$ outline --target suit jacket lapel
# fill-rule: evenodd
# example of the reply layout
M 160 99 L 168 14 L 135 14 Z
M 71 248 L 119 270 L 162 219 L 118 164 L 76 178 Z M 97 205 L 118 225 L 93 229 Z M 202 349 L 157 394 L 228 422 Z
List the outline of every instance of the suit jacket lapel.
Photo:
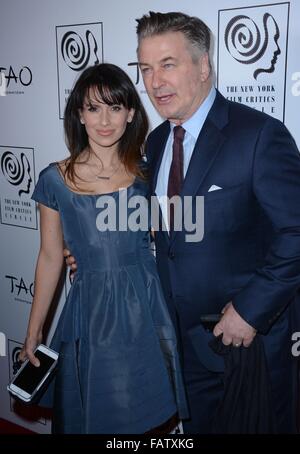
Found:
M 222 95 L 217 91 L 216 98 L 197 139 L 182 189 L 181 196 L 194 196 L 197 192 L 205 177 L 217 156 L 226 137 L 223 133 L 222 130 L 228 121 L 228 103 Z M 168 120 L 159 127 L 161 129 L 157 133 L 151 145 L 151 152 L 154 154 L 151 156 L 150 171 L 152 176 L 151 181 L 151 187 L 152 195 L 154 195 L 157 181 L 158 174 L 163 154 L 170 130 L 170 126 Z M 173 242 L 178 232 L 174 231 L 170 237 L 166 231 L 164 235 L 167 241 Z M 162 217 L 161 210 L 159 215 Z
M 160 127 L 159 133 L 155 137 L 151 146 L 151 151 L 152 155 L 149 159 L 150 163 L 149 167 L 150 173 L 150 183 L 151 197 L 155 197 L 155 190 L 159 171 L 164 151 L 169 134 L 170 130 L 170 125 L 168 121 L 165 121 Z M 166 229 L 164 221 L 158 200 L 157 200 L 159 219 L 159 223 L 161 226 L 164 225 L 164 228 L 160 227 L 163 236 L 168 243 L 169 239 L 169 235 Z
M 170 129 L 170 125 L 168 121 L 165 121 L 160 127 L 159 135 L 157 133 L 154 141 L 152 145 L 151 144 L 152 155 L 150 158 L 150 165 L 151 183 L 151 187 L 152 193 L 154 195 L 157 182 L 158 175 L 163 155 L 167 140 L 169 135 Z
M 193 195 L 196 193 L 209 170 L 218 154 L 225 138 L 221 131 L 208 119 L 207 119 L 197 140 L 183 185 L 181 196 Z
M 183 201 L 184 196 L 194 196 L 199 189 L 205 177 L 217 156 L 225 139 L 225 136 L 221 130 L 228 121 L 228 106 L 226 101 L 221 94 L 217 92 L 217 96 L 198 137 L 191 159 L 184 182 L 181 194 Z M 171 243 L 175 239 L 178 232 L 174 231 L 170 238 Z

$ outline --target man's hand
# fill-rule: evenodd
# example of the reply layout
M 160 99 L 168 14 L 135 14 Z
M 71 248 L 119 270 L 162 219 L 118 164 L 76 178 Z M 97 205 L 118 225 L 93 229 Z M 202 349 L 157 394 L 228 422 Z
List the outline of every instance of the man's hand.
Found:
M 246 348 L 251 344 L 256 334 L 256 330 L 245 321 L 237 312 L 233 307 L 232 303 L 228 303 L 225 307 L 222 312 L 224 314 L 219 323 L 215 327 L 213 333 L 216 337 L 223 333 L 222 342 L 226 345 L 233 344 L 236 348 L 243 344 Z
M 77 270 L 77 266 L 75 258 L 71 254 L 71 253 L 68 249 L 64 249 L 63 252 L 64 258 L 65 256 L 67 266 L 70 267 L 71 271 L 73 272 L 72 274 Z

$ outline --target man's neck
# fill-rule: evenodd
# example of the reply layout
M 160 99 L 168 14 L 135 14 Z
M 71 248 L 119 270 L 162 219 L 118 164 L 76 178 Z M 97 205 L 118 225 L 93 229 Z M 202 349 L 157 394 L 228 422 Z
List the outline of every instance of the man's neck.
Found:
M 210 92 L 212 87 L 212 83 L 210 79 L 205 83 L 203 85 L 203 90 L 200 97 L 199 98 L 188 114 L 183 116 L 182 118 L 168 118 L 169 121 L 177 126 L 178 125 L 182 125 L 183 123 L 188 121 L 198 110 L 205 101 Z

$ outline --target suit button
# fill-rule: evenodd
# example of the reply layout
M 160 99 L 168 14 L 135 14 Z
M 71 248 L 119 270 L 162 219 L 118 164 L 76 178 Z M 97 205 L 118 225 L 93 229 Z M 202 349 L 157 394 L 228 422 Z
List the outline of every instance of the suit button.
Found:
M 169 257 L 172 261 L 175 257 L 175 254 L 173 252 L 169 252 L 168 258 Z
M 171 298 L 172 300 L 173 296 L 172 292 L 169 292 L 169 298 Z

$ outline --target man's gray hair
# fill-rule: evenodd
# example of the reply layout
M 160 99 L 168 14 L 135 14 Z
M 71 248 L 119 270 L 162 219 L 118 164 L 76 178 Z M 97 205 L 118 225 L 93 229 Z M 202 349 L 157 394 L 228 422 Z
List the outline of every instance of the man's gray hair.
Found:
M 173 12 L 163 13 L 150 11 L 148 15 L 147 14 L 143 15 L 140 19 L 136 19 L 138 24 L 137 26 L 138 46 L 142 39 L 170 32 L 179 32 L 183 33 L 185 37 L 191 45 L 193 49 L 198 50 L 194 55 L 197 54 L 209 53 L 210 47 L 211 31 L 207 25 L 197 17 L 190 16 L 180 12 Z

